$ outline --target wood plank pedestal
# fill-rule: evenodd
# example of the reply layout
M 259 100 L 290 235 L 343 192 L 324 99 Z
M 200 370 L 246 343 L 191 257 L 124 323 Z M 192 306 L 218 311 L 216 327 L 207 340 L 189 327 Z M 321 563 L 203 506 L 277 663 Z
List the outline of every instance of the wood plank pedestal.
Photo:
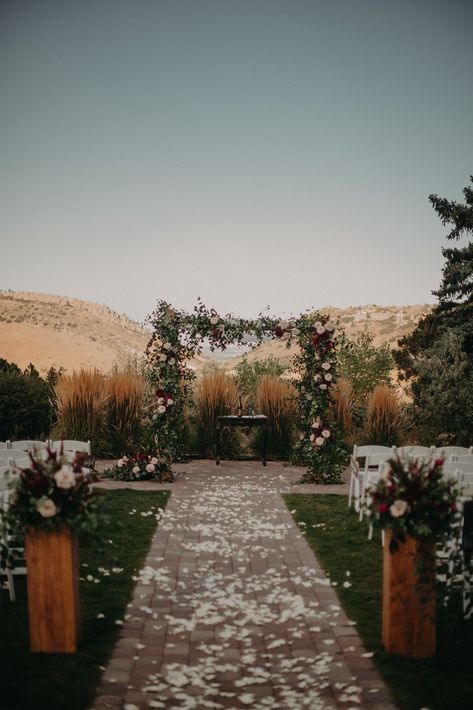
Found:
M 79 569 L 78 546 L 78 537 L 67 526 L 60 530 L 47 532 L 30 530 L 26 535 L 25 544 L 27 567 L 27 579 L 28 601 L 30 648 L 32 652 L 61 653 L 72 653 L 76 651 L 80 632 Z
M 421 542 L 408 536 L 405 543 L 400 543 L 397 552 L 390 553 L 390 545 L 393 534 L 389 531 L 385 531 L 385 540 L 383 554 L 384 565 L 383 576 L 383 643 L 387 653 L 419 658 L 435 655 L 436 637 L 435 612 L 436 599 L 435 594 L 435 545 Z M 422 556 L 422 561 L 418 560 L 418 555 Z

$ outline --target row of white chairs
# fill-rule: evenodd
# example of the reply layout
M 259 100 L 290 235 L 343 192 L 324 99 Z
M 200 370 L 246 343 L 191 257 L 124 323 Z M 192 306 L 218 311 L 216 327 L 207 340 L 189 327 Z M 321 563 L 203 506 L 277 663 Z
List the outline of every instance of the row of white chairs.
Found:
M 366 500 L 368 487 L 377 483 L 381 474 L 384 464 L 391 458 L 398 456 L 402 459 L 412 460 L 421 463 L 440 457 L 445 460 L 444 469 L 447 464 L 456 463 L 455 471 L 467 470 L 469 463 L 473 464 L 473 447 L 464 447 L 454 446 L 438 447 L 416 446 L 392 447 L 376 445 L 354 446 L 350 459 L 350 477 L 348 506 L 350 507 L 354 499 L 355 509 L 360 515 L 360 520 L 363 515 L 363 504 Z M 360 459 L 364 459 L 364 466 L 360 467 Z
M 4 442 L 0 442 L 0 452 L 7 450 L 16 450 L 27 451 L 38 450 L 36 451 L 44 450 L 49 447 L 52 451 L 60 451 L 62 446 L 64 451 L 76 451 L 85 452 L 91 455 L 91 441 L 69 440 L 50 440 L 22 440 L 14 441 L 8 440 Z

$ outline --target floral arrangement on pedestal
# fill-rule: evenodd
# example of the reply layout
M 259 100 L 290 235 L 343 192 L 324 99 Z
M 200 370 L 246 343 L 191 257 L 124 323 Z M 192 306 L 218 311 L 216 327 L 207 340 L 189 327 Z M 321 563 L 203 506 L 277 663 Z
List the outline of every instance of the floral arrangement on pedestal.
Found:
M 389 460 L 376 486 L 371 489 L 368 510 L 368 518 L 373 527 L 390 530 L 392 534 L 392 551 L 396 550 L 397 545 L 405 540 L 406 536 L 411 536 L 418 540 L 431 542 L 438 541 L 450 533 L 458 519 L 457 500 L 459 495 L 456 480 L 443 477 L 442 467 L 444 462 L 442 458 L 426 463 L 413 460 L 403 460 L 398 457 Z
M 151 479 L 160 482 L 167 482 L 173 480 L 173 474 L 170 472 L 167 459 L 151 454 L 140 453 L 134 456 L 124 456 L 111 468 L 104 471 L 103 477 L 112 479 L 126 481 L 147 480 Z
M 22 534 L 31 529 L 48 531 L 61 528 L 66 525 L 73 529 L 92 529 L 96 527 L 97 519 L 95 496 L 90 484 L 97 479 L 94 473 L 82 468 L 82 460 L 80 455 L 70 464 L 60 453 L 47 449 L 45 458 L 36 453 L 30 453 L 31 463 L 29 467 L 19 469 L 19 475 L 12 476 L 11 493 L 7 509 L 1 513 L 2 525 L 12 532 Z
M 186 421 L 185 405 L 191 393 L 191 384 L 196 374 L 186 363 L 200 353 L 204 342 L 208 342 L 211 350 L 224 350 L 230 344 L 243 344 L 250 338 L 253 347 L 270 338 L 285 338 L 288 348 L 293 341 L 299 342 L 300 354 L 295 359 L 299 407 L 300 435 L 295 454 L 295 460 L 309 468 L 304 480 L 317 483 L 339 483 L 344 453 L 338 442 L 338 436 L 329 413 L 332 386 L 336 378 L 335 328 L 326 318 L 314 313 L 284 321 L 262 314 L 254 320 L 237 318 L 230 314 L 221 317 L 214 309 L 209 309 L 199 300 L 192 314 L 175 309 L 162 300 L 147 321 L 153 330 L 147 349 L 150 380 L 155 393 L 155 399 L 150 405 L 148 417 L 155 447 L 161 459 L 165 460 L 170 470 L 173 463 L 184 455 L 184 436 Z

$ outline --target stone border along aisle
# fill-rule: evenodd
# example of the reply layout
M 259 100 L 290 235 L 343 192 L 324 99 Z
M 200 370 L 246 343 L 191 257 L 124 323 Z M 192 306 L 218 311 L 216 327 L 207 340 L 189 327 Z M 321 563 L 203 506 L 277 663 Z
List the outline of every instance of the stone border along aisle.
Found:
M 341 606 L 335 592 L 286 507 L 280 493 L 300 488 L 287 483 L 297 478 L 280 464 L 270 463 L 266 469 L 256 462 L 223 462 L 217 470 L 213 461 L 188 464 L 172 486 L 172 494 L 144 565 L 138 576 L 133 600 L 128 607 L 120 638 L 104 675 L 94 706 L 95 710 L 118 708 L 137 710 L 143 708 L 192 709 L 249 708 L 253 710 L 355 708 L 382 710 L 394 708 L 387 690 Z M 333 492 L 329 486 L 316 488 L 321 492 Z M 302 487 L 308 493 L 313 486 Z

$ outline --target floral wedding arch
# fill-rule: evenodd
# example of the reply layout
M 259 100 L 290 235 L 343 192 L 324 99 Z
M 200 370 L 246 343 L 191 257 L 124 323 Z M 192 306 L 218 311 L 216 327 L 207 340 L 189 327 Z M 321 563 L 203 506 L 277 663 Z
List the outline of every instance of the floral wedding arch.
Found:
M 216 349 L 224 350 L 230 344 L 242 345 L 249 336 L 255 346 L 269 338 L 286 340 L 288 348 L 293 341 L 299 344 L 299 352 L 292 360 L 297 377 L 296 381 L 298 422 L 299 431 L 292 458 L 294 462 L 306 465 L 308 469 L 303 481 L 319 483 L 335 483 L 341 481 L 340 475 L 344 455 L 330 411 L 331 392 L 336 380 L 337 365 L 335 327 L 326 316 L 311 312 L 284 321 L 262 314 L 255 320 L 237 318 L 229 314 L 222 316 L 212 309 L 208 309 L 200 300 L 192 313 L 175 309 L 164 301 L 159 301 L 157 307 L 147 320 L 153 330 L 147 349 L 147 358 L 154 395 L 150 412 L 154 437 L 159 455 L 168 467 L 183 456 L 185 449 L 184 429 L 186 400 L 191 396 L 191 385 L 196 373 L 187 365 L 188 361 L 201 352 L 204 341 L 208 341 L 212 352 Z

